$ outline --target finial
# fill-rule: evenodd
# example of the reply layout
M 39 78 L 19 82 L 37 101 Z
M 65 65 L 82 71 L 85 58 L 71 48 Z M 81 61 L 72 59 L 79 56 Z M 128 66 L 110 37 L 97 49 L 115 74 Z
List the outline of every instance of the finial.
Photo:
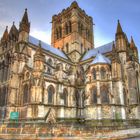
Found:
M 27 12 L 27 8 L 25 8 L 25 12 Z
M 8 26 L 6 26 L 6 29 L 8 29 Z
M 13 25 L 15 25 L 15 21 L 13 21 Z

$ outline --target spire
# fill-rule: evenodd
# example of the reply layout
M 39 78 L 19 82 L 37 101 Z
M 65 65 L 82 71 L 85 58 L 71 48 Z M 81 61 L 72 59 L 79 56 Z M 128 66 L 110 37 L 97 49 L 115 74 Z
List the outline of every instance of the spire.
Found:
M 118 22 L 116 34 L 118 34 L 123 33 L 123 32 L 119 19 Z
M 30 24 L 28 18 L 27 8 L 26 7 L 24 14 L 20 23 L 20 27 L 19 31 L 25 31 L 29 33 L 30 29 Z
M 134 41 L 132 35 L 131 37 L 130 48 L 133 49 L 137 49 Z
M 29 23 L 28 18 L 27 8 L 26 7 L 25 12 L 22 19 L 22 23 L 24 23 L 28 24 Z
M 8 26 L 6 26 L 6 28 L 3 34 L 3 36 L 1 40 L 3 41 L 7 41 L 8 39 Z
M 132 35 L 131 37 L 130 48 L 134 48 L 135 46 L 135 45 Z

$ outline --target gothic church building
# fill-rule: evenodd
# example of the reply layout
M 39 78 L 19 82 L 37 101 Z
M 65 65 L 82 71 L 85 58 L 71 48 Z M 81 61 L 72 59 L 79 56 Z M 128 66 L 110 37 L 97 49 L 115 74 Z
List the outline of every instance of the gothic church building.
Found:
M 114 41 L 96 48 L 94 46 L 94 31 L 93 27 L 94 23 L 92 17 L 88 16 L 78 5 L 75 1 L 67 9 L 63 9 L 60 13 L 52 17 L 52 27 L 51 46 L 35 38 L 30 35 L 30 23 L 28 17 L 27 9 L 26 9 L 18 28 L 13 24 L 9 31 L 7 26 L 0 41 L 0 120 L 9 120 L 11 112 L 19 112 L 19 120 L 40 120 L 56 122 L 58 118 L 62 119 L 73 118 L 83 118 L 87 120 L 114 119 L 140 119 L 140 74 L 138 52 L 137 48 L 132 37 L 130 41 L 127 38 L 127 36 L 123 30 L 119 21 L 116 30 Z

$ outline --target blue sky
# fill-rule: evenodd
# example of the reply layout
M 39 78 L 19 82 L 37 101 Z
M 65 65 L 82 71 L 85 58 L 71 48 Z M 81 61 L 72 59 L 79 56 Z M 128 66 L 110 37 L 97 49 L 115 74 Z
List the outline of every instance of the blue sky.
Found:
M 115 35 L 117 23 L 117 20 L 120 19 L 121 24 L 124 31 L 127 34 L 129 41 L 131 36 L 132 35 L 136 44 L 139 48 L 139 53 L 140 51 L 140 0 L 77 0 L 78 3 L 81 8 L 85 10 L 88 15 L 92 16 L 95 24 L 94 28 L 95 44 L 96 47 L 106 43 L 110 42 L 115 39 Z M 30 34 L 50 44 L 51 36 L 51 19 L 52 15 L 56 14 L 69 6 L 73 0 L 0 0 L 0 36 L 1 36 L 7 24 L 10 28 L 11 27 L 13 20 L 18 27 L 21 19 L 23 15 L 25 7 L 26 8 L 28 8 L 29 19 L 31 23 L 31 30 Z

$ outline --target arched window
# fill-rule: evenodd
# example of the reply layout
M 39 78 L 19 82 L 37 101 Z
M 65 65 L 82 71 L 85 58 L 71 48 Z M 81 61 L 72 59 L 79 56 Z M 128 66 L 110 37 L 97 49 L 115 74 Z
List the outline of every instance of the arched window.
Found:
M 65 34 L 67 35 L 69 32 L 69 28 L 67 22 L 65 25 Z
M 4 70 L 5 64 L 3 60 L 2 65 L 2 69 L 1 80 L 3 83 L 4 79 Z
M 59 38 L 62 38 L 62 29 L 63 28 L 59 27 Z
M 89 35 L 89 31 L 90 30 L 86 29 L 86 38 L 89 39 L 90 33 Z
M 52 62 L 53 63 L 51 58 L 49 58 L 47 62 L 48 64 L 52 66 Z
M 23 91 L 23 104 L 24 104 L 28 103 L 29 93 L 29 88 L 27 84 L 25 86 L 24 84 Z
M 105 79 L 106 75 L 106 72 L 105 68 L 102 67 L 101 70 L 101 79 Z
M 1 87 L 0 96 L 0 106 L 5 106 L 6 104 L 7 90 L 6 86 L 5 88 L 4 86 L 2 89 Z
M 8 76 L 8 66 L 5 66 L 4 69 L 4 81 L 6 81 Z
M 66 47 L 66 53 L 70 52 L 69 51 L 69 44 L 67 42 Z
M 82 23 L 78 22 L 78 31 L 80 34 L 80 24 Z
M 94 69 L 92 70 L 93 78 L 95 81 L 96 79 L 96 70 Z
M 102 88 L 101 86 L 100 93 L 101 99 L 101 103 L 109 104 L 109 93 L 108 88 L 103 86 Z
M 82 36 L 83 26 L 79 21 L 78 23 L 78 31 Z
M 97 104 L 97 88 L 95 86 L 92 90 L 92 100 L 94 104 Z
M 49 67 L 47 67 L 47 74 L 51 75 L 52 73 L 52 69 Z
M 59 32 L 57 28 L 56 31 L 56 39 L 59 39 Z
M 124 93 L 124 105 L 127 105 L 127 100 L 126 93 Z
M 53 102 L 54 91 L 54 87 L 51 85 L 50 87 L 49 85 L 47 92 L 48 90 L 48 104 L 52 104 Z
M 64 88 L 62 97 L 63 103 L 65 106 L 68 104 L 68 99 L 67 101 L 68 96 L 67 98 L 68 94 L 67 89 L 65 89 Z
M 68 33 L 71 33 L 72 31 L 72 25 L 70 20 L 68 23 L 69 29 Z

